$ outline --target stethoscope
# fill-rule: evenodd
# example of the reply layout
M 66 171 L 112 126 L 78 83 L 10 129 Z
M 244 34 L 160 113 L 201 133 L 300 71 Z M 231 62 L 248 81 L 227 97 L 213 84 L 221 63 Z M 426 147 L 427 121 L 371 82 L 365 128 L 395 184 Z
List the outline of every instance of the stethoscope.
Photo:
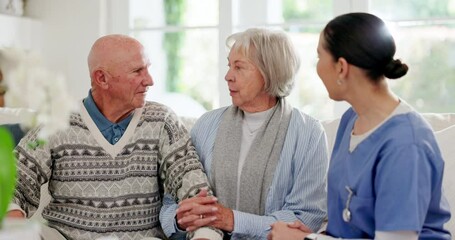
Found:
M 354 191 L 347 186 L 345 186 L 345 188 L 348 192 L 348 196 L 345 207 L 343 210 L 342 215 L 343 220 L 346 222 L 350 222 L 351 218 L 351 211 L 349 209 L 351 200 L 353 195 L 354 195 Z

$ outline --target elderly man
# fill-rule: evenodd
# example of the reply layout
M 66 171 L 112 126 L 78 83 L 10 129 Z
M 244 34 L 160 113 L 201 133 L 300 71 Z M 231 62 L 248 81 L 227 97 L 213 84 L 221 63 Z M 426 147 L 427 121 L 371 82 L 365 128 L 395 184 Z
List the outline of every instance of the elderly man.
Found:
M 153 237 L 164 237 L 159 220 L 159 214 L 164 194 L 172 196 L 176 202 L 192 196 L 201 188 L 208 187 L 207 178 L 186 130 L 172 111 L 165 106 L 154 102 L 144 102 L 148 87 L 154 84 L 148 70 L 150 63 L 142 45 L 135 39 L 122 35 L 109 35 L 96 40 L 88 56 L 88 63 L 91 81 L 91 89 L 80 105 L 80 112 L 72 115 L 70 121 L 70 128 L 51 136 L 47 143 L 32 149 L 26 144 L 37 139 L 37 129 L 31 130 L 20 143 L 16 149 L 18 162 L 18 181 L 12 208 L 8 216 L 32 216 L 38 207 L 40 198 L 40 186 L 48 181 L 51 201 L 43 210 L 43 216 L 48 222 L 48 226 L 67 239 L 94 239 L 105 236 L 121 239 L 143 239 Z M 211 231 L 220 239 L 221 232 L 214 229 L 200 229 L 205 233 Z

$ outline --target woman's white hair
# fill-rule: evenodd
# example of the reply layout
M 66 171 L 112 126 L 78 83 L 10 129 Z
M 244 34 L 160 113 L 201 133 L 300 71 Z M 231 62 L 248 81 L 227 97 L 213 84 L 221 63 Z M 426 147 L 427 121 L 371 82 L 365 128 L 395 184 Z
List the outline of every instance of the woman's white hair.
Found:
M 252 28 L 242 32 L 233 34 L 227 38 L 226 43 L 227 47 L 232 51 L 237 51 L 242 54 L 253 62 L 259 70 L 263 77 L 265 82 L 265 91 L 272 96 L 279 97 L 284 97 L 289 95 L 294 85 L 294 78 L 300 66 L 300 60 L 288 35 L 283 31 L 256 28 Z

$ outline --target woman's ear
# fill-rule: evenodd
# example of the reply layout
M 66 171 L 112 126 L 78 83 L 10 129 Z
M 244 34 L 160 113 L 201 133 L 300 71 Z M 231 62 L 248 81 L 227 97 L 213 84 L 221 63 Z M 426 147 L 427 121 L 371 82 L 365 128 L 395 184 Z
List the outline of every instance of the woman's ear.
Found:
M 106 73 L 101 69 L 98 69 L 94 71 L 93 75 L 94 75 L 93 79 L 94 79 L 95 84 L 103 89 L 107 89 L 109 85 L 108 86 L 108 81 L 106 77 Z
M 344 57 L 339 57 L 337 61 L 336 67 L 339 79 L 346 79 L 349 72 L 349 64 Z

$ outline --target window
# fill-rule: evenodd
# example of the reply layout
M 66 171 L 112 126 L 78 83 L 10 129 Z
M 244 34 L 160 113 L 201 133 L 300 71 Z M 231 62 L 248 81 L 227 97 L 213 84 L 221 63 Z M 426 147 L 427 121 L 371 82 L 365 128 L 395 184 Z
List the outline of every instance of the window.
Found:
M 148 93 L 148 99 L 166 103 L 181 115 L 198 116 L 207 110 L 213 109 L 217 104 L 218 95 L 216 90 L 218 74 L 217 64 L 218 60 L 218 1 L 194 0 L 190 1 L 180 0 L 153 1 L 145 0 L 130 0 L 129 33 L 143 43 L 149 52 L 151 63 L 151 73 L 155 83 Z
M 316 72 L 317 53 L 316 48 L 320 32 L 325 24 L 336 15 L 352 11 L 372 12 L 387 21 L 391 28 L 397 43 L 397 56 L 410 66 L 410 72 L 400 80 L 391 81 L 393 90 L 401 97 L 421 112 L 454 112 L 455 99 L 448 97 L 455 89 L 455 0 L 402 0 L 398 2 L 391 0 L 269 0 L 153 0 L 129 0 L 128 33 L 138 38 L 150 51 L 152 64 L 151 72 L 156 84 L 150 89 L 150 99 L 160 101 L 174 108 L 179 114 L 197 116 L 208 110 L 231 104 L 224 77 L 227 69 L 225 38 L 232 33 L 254 27 L 281 28 L 289 33 L 301 56 L 302 64 L 296 80 L 296 85 L 289 99 L 294 106 L 319 119 L 338 117 L 348 106 L 344 103 L 336 103 L 329 99 L 326 91 Z
M 403 0 L 399 1 L 385 0 L 371 0 L 371 12 L 381 17 L 389 23 L 397 44 L 397 56 L 409 65 L 410 69 L 407 75 L 395 81 L 390 81 L 392 88 L 396 93 L 420 112 L 453 112 L 455 108 L 455 99 L 452 95 L 455 91 L 455 0 Z
M 181 101 L 189 96 L 205 108 L 192 113 L 182 113 L 186 115 L 197 116 L 205 111 L 230 104 L 230 98 L 224 81 L 227 51 L 225 47 L 225 39 L 229 34 L 251 27 L 260 27 L 281 28 L 289 32 L 291 37 L 302 55 L 302 66 L 296 81 L 296 86 L 290 98 L 294 105 L 315 116 L 331 115 L 333 111 L 325 90 L 316 73 L 315 67 L 316 59 L 316 49 L 319 33 L 322 27 L 332 16 L 332 0 L 251 0 L 247 1 L 235 0 L 204 1 L 200 0 L 168 0 L 164 1 L 130 0 L 129 7 L 129 20 L 128 33 L 137 38 L 144 44 L 150 53 L 152 65 L 151 72 L 155 80 L 155 85 L 149 92 L 149 99 L 164 102 L 180 113 L 191 108 Z M 169 99 L 181 99 L 177 101 L 166 101 Z M 225 14 L 225 10 L 232 14 Z M 325 109 L 317 112 L 316 109 Z M 251 9 L 255 9 L 253 15 Z

